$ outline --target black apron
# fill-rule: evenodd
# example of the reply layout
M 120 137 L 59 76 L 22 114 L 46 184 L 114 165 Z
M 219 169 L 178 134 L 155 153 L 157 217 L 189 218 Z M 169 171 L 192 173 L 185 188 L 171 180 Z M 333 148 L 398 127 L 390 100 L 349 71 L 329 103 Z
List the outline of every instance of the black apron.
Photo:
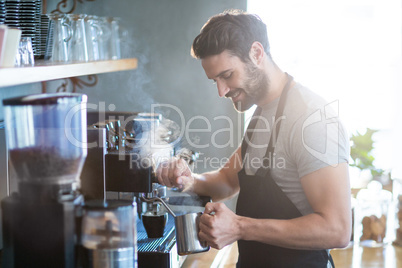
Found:
M 303 216 L 296 207 L 271 177 L 268 166 L 271 167 L 276 137 L 274 139 L 273 132 L 278 136 L 281 121 L 279 120 L 277 126 L 273 129 L 262 167 L 258 169 L 255 175 L 247 175 L 244 168 L 245 163 L 242 170 L 238 174 L 240 189 L 236 209 L 236 213 L 242 216 L 259 219 L 290 219 Z M 311 268 L 318 267 L 322 268 L 327 267 L 329 257 L 326 250 L 298 250 L 285 248 L 253 241 L 238 240 L 239 257 L 237 267 L 251 268 L 262 267 L 306 267 Z M 288 92 L 293 78 L 288 74 L 288 81 L 280 97 L 275 119 L 276 120 L 282 116 Z M 262 108 L 258 107 L 249 125 L 247 133 L 248 142 L 252 136 L 252 132 L 258 120 L 256 117 L 260 114 Z M 241 150 L 243 161 L 245 158 L 245 154 L 247 150 L 246 136 L 243 140 Z

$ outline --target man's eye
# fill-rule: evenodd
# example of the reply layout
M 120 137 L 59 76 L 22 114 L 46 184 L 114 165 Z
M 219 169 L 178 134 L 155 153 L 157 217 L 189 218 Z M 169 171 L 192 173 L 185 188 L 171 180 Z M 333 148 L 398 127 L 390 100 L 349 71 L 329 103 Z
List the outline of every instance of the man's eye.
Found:
M 213 80 L 213 85 L 216 85 L 217 81 L 215 80 Z
M 231 78 L 231 77 L 233 73 L 231 73 L 229 74 L 222 77 L 222 78 L 226 80 Z

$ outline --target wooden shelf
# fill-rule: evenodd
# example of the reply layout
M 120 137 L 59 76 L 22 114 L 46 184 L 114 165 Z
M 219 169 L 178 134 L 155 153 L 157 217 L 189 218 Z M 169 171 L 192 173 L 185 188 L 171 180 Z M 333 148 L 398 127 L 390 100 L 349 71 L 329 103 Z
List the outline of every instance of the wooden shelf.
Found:
M 98 61 L 81 63 L 63 64 L 54 64 L 43 61 L 38 61 L 34 67 L 24 67 L 4 68 L 0 68 L 0 87 L 12 86 L 30 83 L 54 80 L 71 77 L 120 71 L 136 69 L 137 67 L 137 58 L 130 58 L 126 59 L 103 61 Z

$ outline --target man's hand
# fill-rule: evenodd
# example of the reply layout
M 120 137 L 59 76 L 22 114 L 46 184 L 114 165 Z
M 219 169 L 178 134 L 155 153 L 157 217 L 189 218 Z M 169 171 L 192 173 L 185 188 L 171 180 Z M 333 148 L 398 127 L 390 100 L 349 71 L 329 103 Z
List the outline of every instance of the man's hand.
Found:
M 165 185 L 169 187 L 177 187 L 183 189 L 191 187 L 194 182 L 194 177 L 193 179 L 192 173 L 185 160 L 175 157 L 174 157 L 168 161 L 163 162 L 158 166 L 156 174 L 160 184 Z
M 206 203 L 204 214 L 200 218 L 200 227 L 199 238 L 201 241 L 205 241 L 212 247 L 217 249 L 221 249 L 225 246 L 230 244 L 240 239 L 240 230 L 239 223 L 240 217 L 230 210 L 225 204 L 221 203 Z

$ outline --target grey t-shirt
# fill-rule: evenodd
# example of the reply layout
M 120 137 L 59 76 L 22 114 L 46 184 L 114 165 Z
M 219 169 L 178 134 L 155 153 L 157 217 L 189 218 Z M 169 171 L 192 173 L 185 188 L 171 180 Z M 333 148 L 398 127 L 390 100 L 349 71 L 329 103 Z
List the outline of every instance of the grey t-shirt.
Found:
M 303 215 L 309 214 L 313 211 L 306 197 L 301 184 L 300 178 L 315 171 L 330 165 L 335 166 L 340 163 L 348 162 L 350 149 L 348 135 L 338 116 L 338 102 L 329 103 L 313 92 L 297 82 L 289 91 L 283 114 L 281 118 L 281 126 L 274 152 L 272 159 L 271 173 L 276 183 L 295 205 Z M 279 100 L 279 98 L 262 107 L 261 116 L 256 124 L 254 133 L 249 144 L 243 161 L 246 174 L 253 175 L 261 165 L 266 165 L 263 161 L 269 141 L 271 133 L 275 125 L 275 115 Z

